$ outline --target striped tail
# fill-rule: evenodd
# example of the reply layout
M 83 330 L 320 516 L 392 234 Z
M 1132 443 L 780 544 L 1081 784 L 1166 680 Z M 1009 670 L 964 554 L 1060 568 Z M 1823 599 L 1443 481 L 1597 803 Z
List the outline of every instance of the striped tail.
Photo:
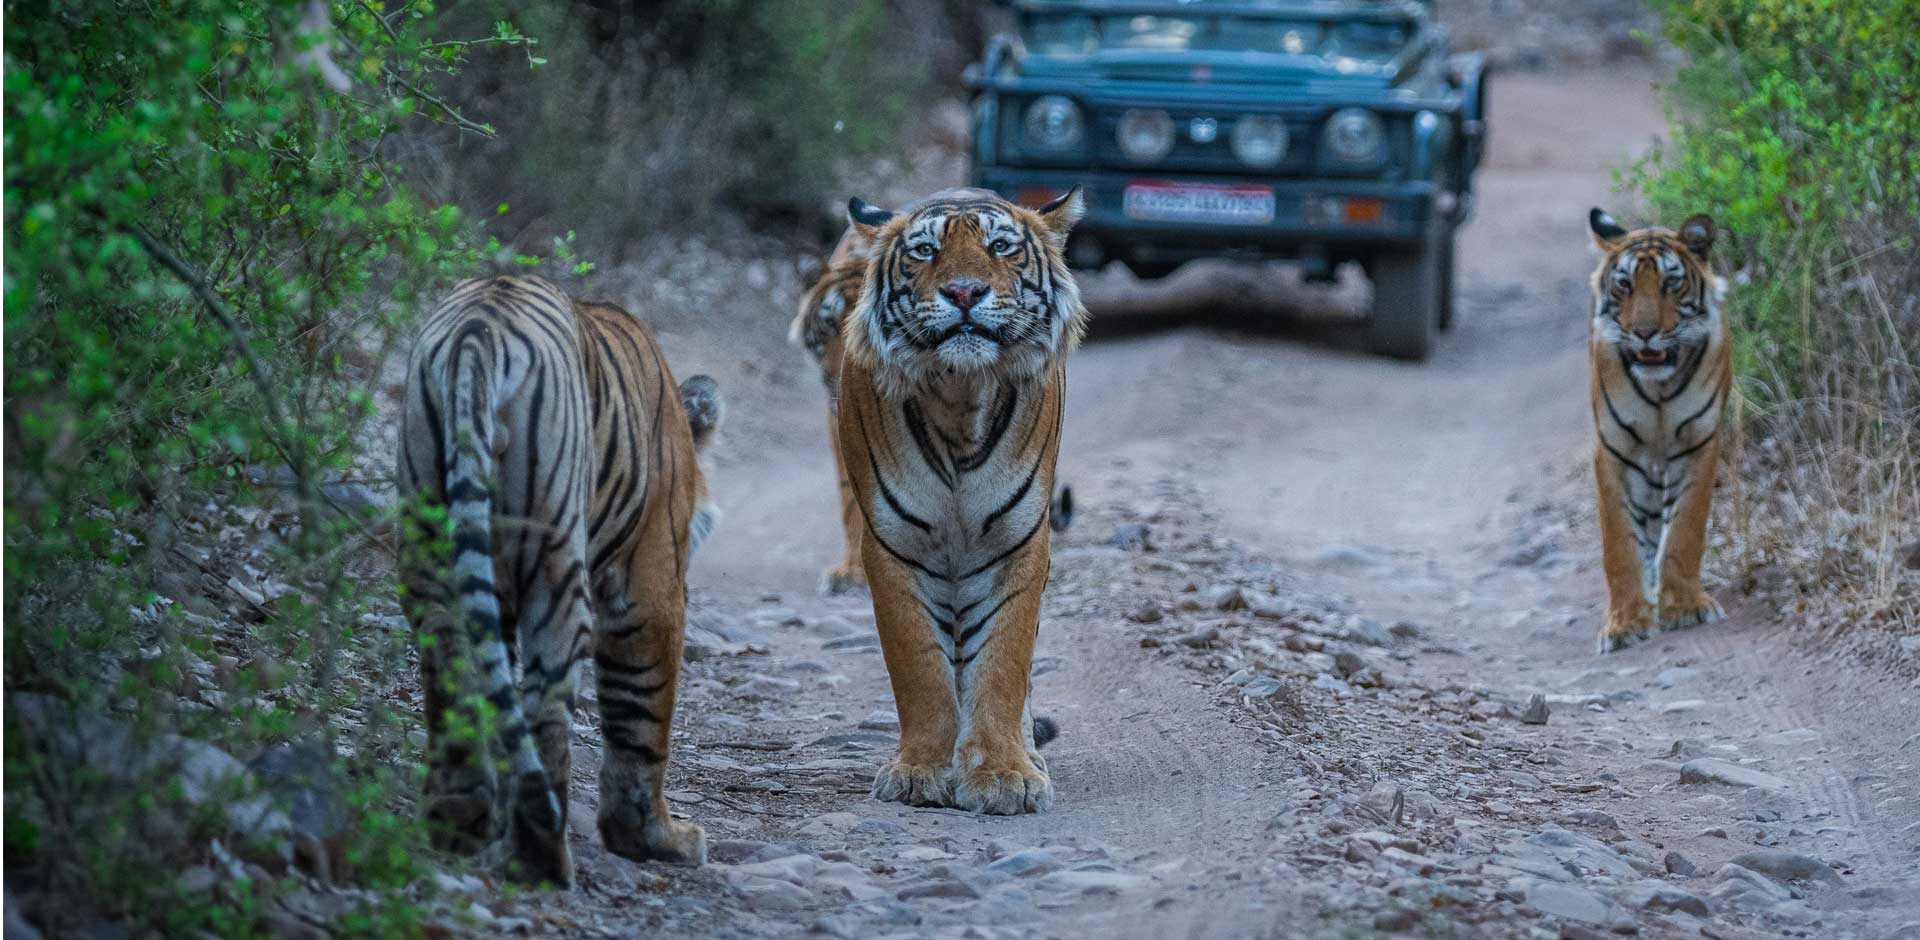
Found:
M 496 739 L 515 776 L 515 840 L 545 841 L 559 834 L 562 812 L 532 737 L 517 688 L 513 660 L 502 629 L 500 604 L 496 588 L 492 538 L 493 488 L 496 479 L 495 444 L 497 437 L 491 356 L 484 325 L 457 338 L 452 360 L 452 391 L 446 433 L 448 514 L 453 527 L 454 575 L 472 653 L 484 676 L 484 698 L 494 709 Z

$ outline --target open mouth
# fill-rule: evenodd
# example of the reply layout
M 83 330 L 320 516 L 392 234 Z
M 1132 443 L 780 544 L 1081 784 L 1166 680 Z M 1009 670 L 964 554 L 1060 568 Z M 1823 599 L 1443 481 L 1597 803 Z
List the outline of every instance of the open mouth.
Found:
M 1667 363 L 1671 357 L 1669 351 L 1649 348 L 1643 348 L 1635 353 L 1636 362 L 1644 365 L 1658 365 Z

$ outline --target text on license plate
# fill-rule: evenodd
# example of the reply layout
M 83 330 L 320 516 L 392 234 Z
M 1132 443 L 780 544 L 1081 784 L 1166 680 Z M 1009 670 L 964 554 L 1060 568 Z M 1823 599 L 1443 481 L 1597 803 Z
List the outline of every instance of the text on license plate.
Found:
M 1151 183 L 1131 183 L 1125 188 L 1123 210 L 1127 217 L 1140 220 L 1255 225 L 1270 223 L 1274 217 L 1275 201 L 1273 191 L 1266 187 Z

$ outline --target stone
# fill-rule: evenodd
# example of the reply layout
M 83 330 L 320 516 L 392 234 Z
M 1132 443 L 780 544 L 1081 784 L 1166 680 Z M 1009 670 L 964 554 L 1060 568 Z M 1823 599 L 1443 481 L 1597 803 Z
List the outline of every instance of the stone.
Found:
M 874 710 L 858 724 L 858 728 L 866 730 L 898 733 L 900 726 L 898 716 L 893 710 Z
M 1056 871 L 1041 877 L 1036 886 L 1046 890 L 1089 895 L 1116 895 L 1145 883 L 1145 879 L 1137 876 L 1111 871 L 1087 870 L 1074 870 Z
M 1620 827 L 1616 818 L 1602 811 L 1590 809 L 1577 809 L 1567 813 L 1566 820 L 1578 824 L 1606 830 L 1619 831 Z
M 1546 851 L 1570 869 L 1583 874 L 1602 873 L 1618 878 L 1633 878 L 1637 871 L 1631 860 L 1605 844 L 1588 836 L 1557 827 L 1550 826 L 1527 838 L 1527 842 Z
M 1046 874 L 1060 869 L 1063 865 L 1053 854 L 1042 849 L 1024 849 L 1001 857 L 986 866 L 989 870 L 1015 877 Z
M 802 688 L 800 681 L 752 673 L 747 680 L 732 689 L 735 695 L 742 698 L 757 699 L 787 699 Z
M 1411 621 L 1401 620 L 1391 625 L 1390 632 L 1395 637 L 1406 639 L 1414 639 L 1423 635 L 1425 631 L 1420 625 Z
M 1676 666 L 1667 668 L 1657 673 L 1653 680 L 1655 686 L 1662 689 L 1668 689 L 1695 678 L 1698 674 L 1697 670 L 1687 667 Z
M 1528 905 L 1547 915 L 1588 924 L 1607 926 L 1625 919 L 1621 910 L 1609 899 L 1591 890 L 1555 882 L 1539 882 L 1527 888 L 1525 898 Z
M 850 812 L 831 812 L 811 818 L 797 829 L 799 833 L 814 838 L 833 838 L 843 836 L 862 821 L 862 817 Z
M 1776 793 L 1786 793 L 1791 789 L 1786 780 L 1775 775 L 1749 767 L 1714 758 L 1695 758 L 1684 763 L 1679 770 L 1679 782 L 1683 784 L 1715 784 L 1754 788 Z
M 1629 907 L 1644 910 L 1687 913 L 1700 918 L 1711 917 L 1711 911 L 1704 900 L 1695 895 L 1657 880 L 1642 880 L 1631 885 L 1625 895 L 1624 900 Z
M 1544 695 L 1536 693 L 1530 697 L 1526 706 L 1519 716 L 1519 720 L 1523 723 L 1533 725 L 1546 725 L 1552 712 Z
M 921 898 L 976 899 L 982 896 L 980 891 L 972 885 L 962 881 L 950 879 L 937 879 L 910 885 L 897 891 L 895 896 L 902 900 L 909 900 Z
M 1763 850 L 1744 853 L 1732 857 L 1730 863 L 1782 882 L 1840 881 L 1840 877 L 1827 862 L 1814 856 L 1776 850 Z
M 1221 584 L 1209 588 L 1202 596 L 1203 602 L 1214 609 L 1222 611 L 1245 610 L 1248 606 L 1248 601 L 1241 588 L 1231 584 Z
M 1280 693 L 1288 687 L 1287 683 L 1273 677 L 1263 676 L 1252 679 L 1241 687 L 1241 694 L 1246 697 L 1258 699 L 1272 697 Z
M 1388 646 L 1393 643 L 1394 635 L 1388 628 L 1371 618 L 1356 617 L 1349 620 L 1346 638 L 1351 641 L 1373 646 Z
M 1730 863 L 1721 866 L 1713 875 L 1717 886 L 1710 892 L 1712 896 L 1747 911 L 1765 910 L 1780 902 L 1793 899 L 1791 890 L 1752 870 Z
M 1364 659 L 1357 654 L 1345 650 L 1334 653 L 1334 664 L 1335 672 L 1343 679 L 1352 677 L 1357 674 L 1364 672 L 1368 667 Z
M 1656 713 L 1663 715 L 1695 711 L 1705 706 L 1708 702 L 1698 699 L 1688 699 L 1675 701 L 1656 706 Z
M 1664 868 L 1668 873 L 1682 877 L 1692 877 L 1697 874 L 1698 868 L 1690 859 L 1678 852 L 1670 851 L 1665 854 L 1663 861 Z
M 1158 603 L 1152 600 L 1147 600 L 1142 602 L 1127 614 L 1128 618 L 1134 622 L 1144 624 L 1159 623 L 1164 617 L 1164 612 Z
M 879 649 L 880 642 L 877 634 L 861 634 L 829 640 L 823 644 L 822 649 L 833 651 L 862 651 Z
M 1313 557 L 1316 563 L 1329 568 L 1352 569 L 1375 569 L 1390 567 L 1390 559 L 1384 554 L 1375 550 L 1358 546 L 1340 545 L 1332 545 L 1322 549 Z
M 1154 547 L 1151 541 L 1151 531 L 1148 525 L 1142 523 L 1118 524 L 1106 542 L 1107 546 L 1129 551 L 1153 551 Z

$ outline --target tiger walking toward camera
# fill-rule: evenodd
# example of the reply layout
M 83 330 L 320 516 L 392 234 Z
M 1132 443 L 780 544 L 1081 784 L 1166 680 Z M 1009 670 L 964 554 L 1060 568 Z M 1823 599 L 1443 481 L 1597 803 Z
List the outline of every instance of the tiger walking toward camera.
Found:
M 1715 232 L 1712 220 L 1703 214 L 1688 218 L 1677 232 L 1659 227 L 1628 231 L 1597 207 L 1589 215 L 1590 229 L 1603 257 L 1591 280 L 1594 302 L 1591 337 L 1592 405 L 1597 434 L 1595 465 L 1604 569 L 1610 601 L 1598 642 L 1601 653 L 1619 650 L 1660 630 L 1680 629 L 1721 619 L 1721 608 L 1704 590 L 1700 575 L 1721 440 L 1721 421 L 1731 390 L 1730 333 L 1722 308 L 1726 283 L 1710 271 L 1708 259 Z
M 671 819 L 663 792 L 684 632 L 688 560 L 716 518 L 697 458 L 721 423 L 721 403 L 712 379 L 697 375 L 676 388 L 653 334 L 637 319 L 613 305 L 576 302 L 551 283 L 533 277 L 498 277 L 464 282 L 429 316 L 412 354 L 400 442 L 399 489 L 414 513 L 403 531 L 402 575 L 407 614 L 417 634 L 430 743 L 425 812 L 437 846 L 476 852 L 497 839 L 498 809 L 507 806 L 516 878 L 571 885 L 572 863 L 566 839 L 575 686 L 581 660 L 593 656 L 605 748 L 598 825 L 608 850 L 626 857 L 699 865 L 705 858 L 701 827 Z M 451 532 L 451 556 L 439 544 Z
M 851 201 L 850 220 L 870 249 L 862 289 L 843 326 L 837 419 L 839 448 L 861 523 L 860 551 L 902 728 L 898 753 L 875 777 L 875 798 L 1004 815 L 1037 812 L 1049 806 L 1054 791 L 1038 746 L 1052 736 L 1052 724 L 1031 714 L 1030 671 L 1048 565 L 1050 501 L 1062 427 L 1066 357 L 1078 342 L 1087 317 L 1062 254 L 1069 231 L 1083 210 L 1078 188 L 1033 211 L 984 191 L 963 189 L 941 192 L 898 214 Z

